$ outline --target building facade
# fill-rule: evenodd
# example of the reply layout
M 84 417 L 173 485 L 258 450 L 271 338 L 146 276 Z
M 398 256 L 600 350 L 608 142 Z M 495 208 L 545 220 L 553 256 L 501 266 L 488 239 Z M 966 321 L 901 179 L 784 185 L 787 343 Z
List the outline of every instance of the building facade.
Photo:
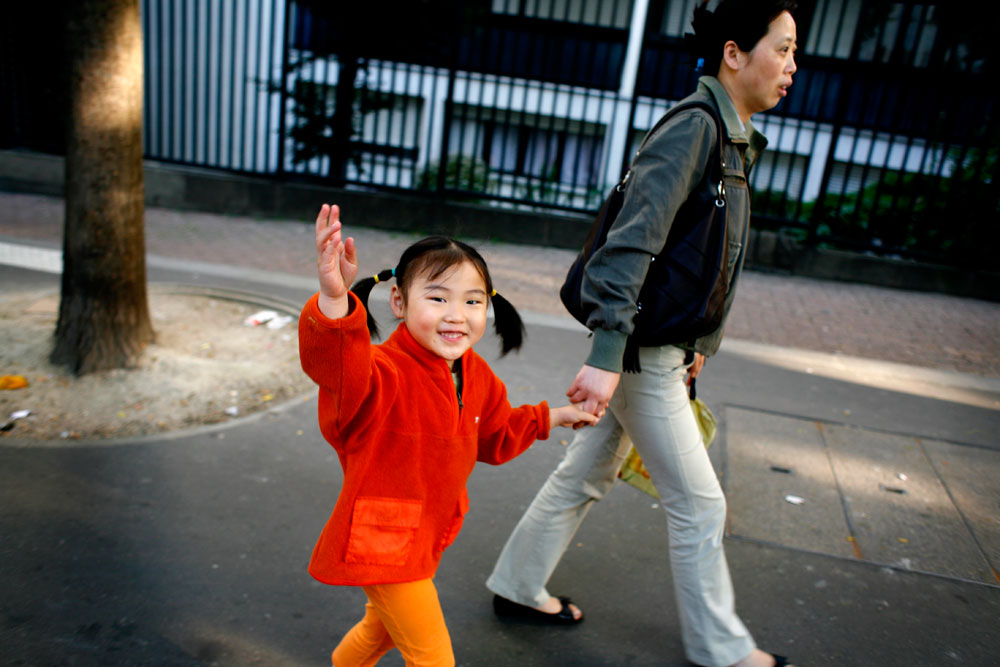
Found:
M 142 0 L 146 76 L 144 122 L 145 153 L 149 159 L 277 178 L 315 180 L 350 188 L 402 191 L 470 200 L 487 205 L 576 213 L 596 210 L 645 133 L 672 104 L 693 90 L 697 79 L 685 37 L 696 0 L 389 0 L 367 4 L 296 0 Z M 987 31 L 950 3 L 876 0 L 801 0 L 797 16 L 799 48 L 794 86 L 778 107 L 753 119 L 771 143 L 751 177 L 755 223 L 827 245 L 955 263 L 996 235 L 999 194 L 994 175 L 1000 132 Z

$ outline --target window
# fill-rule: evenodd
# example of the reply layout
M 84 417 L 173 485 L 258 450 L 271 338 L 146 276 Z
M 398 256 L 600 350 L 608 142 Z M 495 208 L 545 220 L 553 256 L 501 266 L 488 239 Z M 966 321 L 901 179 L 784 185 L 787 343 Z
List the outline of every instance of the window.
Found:
M 894 62 L 919 67 L 927 67 L 937 33 L 935 18 L 935 7 L 931 5 L 895 3 L 875 3 L 865 8 L 862 20 L 868 27 L 859 36 L 858 60 L 884 63 Z
M 659 32 L 664 35 L 675 37 L 682 37 L 686 33 L 692 32 L 691 21 L 695 7 L 700 0 L 668 0 L 664 9 Z
M 621 29 L 628 29 L 631 21 L 632 0 L 492 0 L 492 13 L 531 18 L 561 21 Z
M 751 175 L 751 187 L 756 191 L 762 191 L 784 193 L 784 197 L 790 200 L 797 201 L 802 197 L 809 161 L 809 157 L 794 154 L 769 150 L 764 152 L 754 166 Z
M 572 134 L 565 130 L 557 130 L 526 126 L 498 125 L 490 122 L 486 127 L 482 157 L 492 170 L 518 175 L 529 176 L 544 180 L 576 185 L 589 185 L 597 182 L 602 137 Z
M 449 153 L 475 157 L 492 173 L 503 176 L 528 179 L 574 187 L 597 187 L 603 180 L 601 162 L 604 138 L 604 126 L 561 118 L 521 113 L 510 113 L 484 108 L 465 107 L 452 124 L 449 145 Z

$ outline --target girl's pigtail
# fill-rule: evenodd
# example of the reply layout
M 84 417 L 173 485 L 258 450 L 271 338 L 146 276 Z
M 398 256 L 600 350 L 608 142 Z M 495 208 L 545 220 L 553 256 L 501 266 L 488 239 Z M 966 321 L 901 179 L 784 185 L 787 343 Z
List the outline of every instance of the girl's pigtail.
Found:
M 501 356 L 506 355 L 509 351 L 519 349 L 522 344 L 525 333 L 524 325 L 518 313 L 512 304 L 494 290 L 491 297 L 494 313 L 494 321 L 496 333 L 501 337 L 502 351 Z
M 371 290 L 377 283 L 391 279 L 395 274 L 395 269 L 386 269 L 371 277 L 365 278 L 355 282 L 351 290 L 359 299 L 362 304 L 365 308 L 367 315 L 367 325 L 371 336 L 375 338 L 380 338 L 378 326 L 368 307 L 368 300 Z

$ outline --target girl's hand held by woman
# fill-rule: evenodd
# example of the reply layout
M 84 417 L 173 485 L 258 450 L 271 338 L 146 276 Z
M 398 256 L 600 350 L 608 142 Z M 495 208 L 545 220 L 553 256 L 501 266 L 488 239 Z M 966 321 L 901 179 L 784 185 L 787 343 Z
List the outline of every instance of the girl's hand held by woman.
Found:
M 594 415 L 582 409 L 576 405 L 570 405 L 550 409 L 550 428 L 561 427 L 571 427 L 575 430 L 583 426 L 592 425 L 596 424 L 599 419 Z
M 343 239 L 338 206 L 323 204 L 316 220 L 315 226 L 316 244 L 318 259 L 318 275 L 320 287 L 318 305 L 323 314 L 332 319 L 341 318 L 348 314 L 350 302 L 347 293 L 357 276 L 358 262 L 354 239 L 350 237 Z

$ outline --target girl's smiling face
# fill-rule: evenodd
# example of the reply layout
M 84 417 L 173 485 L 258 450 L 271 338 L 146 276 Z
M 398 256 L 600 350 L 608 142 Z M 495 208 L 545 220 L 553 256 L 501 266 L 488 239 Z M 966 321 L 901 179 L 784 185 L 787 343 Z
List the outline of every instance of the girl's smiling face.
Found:
M 422 346 L 446 360 L 450 366 L 483 337 L 486 327 L 488 300 L 484 278 L 470 261 L 464 261 L 431 279 L 425 272 L 415 276 L 408 285 L 405 297 L 396 284 L 391 288 L 390 303 L 393 313 L 404 321 L 411 334 Z

